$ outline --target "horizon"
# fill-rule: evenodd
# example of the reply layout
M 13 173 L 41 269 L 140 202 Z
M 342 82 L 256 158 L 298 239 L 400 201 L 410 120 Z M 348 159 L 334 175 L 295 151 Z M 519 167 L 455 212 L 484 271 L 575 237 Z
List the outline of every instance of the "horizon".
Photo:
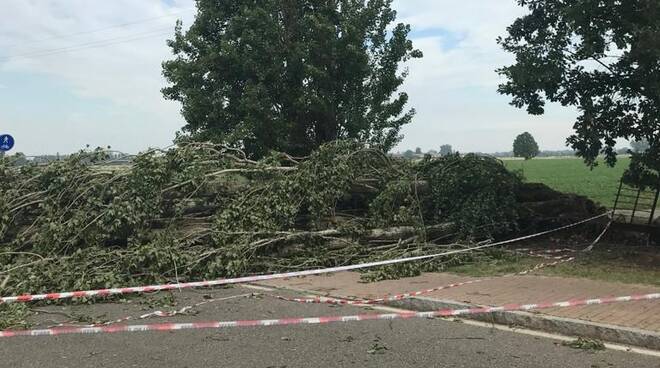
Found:
M 110 146 L 123 152 L 137 152 L 169 145 L 184 122 L 177 103 L 164 100 L 159 90 L 167 85 L 161 75 L 160 63 L 172 57 L 165 41 L 173 36 L 175 20 L 182 19 L 185 29 L 191 24 L 195 11 L 192 0 L 151 0 L 138 3 L 126 0 L 112 2 L 73 0 L 31 3 L 20 0 L 7 0 L 0 24 L 0 133 L 12 134 L 17 141 L 14 151 L 32 155 L 53 152 L 74 152 L 86 146 Z M 404 151 L 410 147 L 436 150 L 443 144 L 450 144 L 461 152 L 501 152 L 509 150 L 514 138 L 523 131 L 529 131 L 546 150 L 564 150 L 577 113 L 575 109 L 549 104 L 544 116 L 534 116 L 509 105 L 509 97 L 499 95 L 496 90 L 501 79 L 494 70 L 511 63 L 514 58 L 500 49 L 495 40 L 515 18 L 524 12 L 513 0 L 496 4 L 482 0 L 469 0 L 459 3 L 446 1 L 396 0 L 393 6 L 398 12 L 398 21 L 411 24 L 413 44 L 425 53 L 425 57 L 407 63 L 410 74 L 401 90 L 410 95 L 408 108 L 416 108 L 417 114 L 411 124 L 402 127 L 404 138 L 392 151 Z

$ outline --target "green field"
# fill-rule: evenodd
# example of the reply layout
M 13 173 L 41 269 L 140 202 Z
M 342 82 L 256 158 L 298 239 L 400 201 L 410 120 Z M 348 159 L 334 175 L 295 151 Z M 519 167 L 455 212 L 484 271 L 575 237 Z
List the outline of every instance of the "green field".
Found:
M 527 182 L 536 182 L 543 183 L 558 191 L 569 193 L 574 193 L 586 196 L 598 202 L 602 205 L 609 207 L 613 206 L 621 176 L 630 163 L 630 159 L 622 156 L 614 168 L 610 168 L 602 162 L 592 170 L 587 167 L 581 159 L 568 158 L 546 159 L 535 159 L 527 161 L 519 160 L 504 160 L 506 167 L 511 170 L 521 170 Z

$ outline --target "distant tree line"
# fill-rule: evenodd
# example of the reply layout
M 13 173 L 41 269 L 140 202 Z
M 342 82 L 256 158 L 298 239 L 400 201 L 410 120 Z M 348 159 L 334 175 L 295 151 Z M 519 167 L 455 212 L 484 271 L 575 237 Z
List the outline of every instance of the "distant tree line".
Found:
M 421 148 L 417 147 L 414 151 L 409 149 L 401 153 L 397 153 L 393 155 L 409 159 L 421 158 L 425 155 L 438 156 L 445 156 L 454 153 L 452 146 L 448 144 L 445 144 L 440 147 L 439 151 L 431 149 L 424 153 Z M 630 142 L 630 147 L 624 147 L 616 148 L 615 151 L 617 155 L 627 155 L 631 153 L 642 153 L 649 149 L 649 143 L 643 140 L 641 141 L 634 141 Z M 577 157 L 579 156 L 577 151 L 570 149 L 565 149 L 563 150 L 539 150 L 534 157 Z M 503 158 L 524 157 L 522 156 L 516 156 L 513 150 L 511 151 L 505 151 L 489 153 L 487 152 L 470 152 L 482 156 L 491 156 L 499 158 Z
M 445 145 L 440 146 L 439 151 L 433 149 L 423 152 L 421 148 L 417 147 L 414 151 L 409 149 L 401 153 L 397 153 L 393 156 L 399 156 L 408 159 L 423 158 L 426 154 L 434 157 L 439 156 L 446 156 L 450 155 L 454 153 L 452 146 L 448 144 L 443 144 Z
M 21 152 L 18 152 L 11 155 L 4 156 L 15 166 L 21 166 L 31 164 L 44 165 L 49 163 L 68 159 L 70 155 L 68 154 L 49 154 L 29 156 Z M 133 155 L 128 154 L 118 151 L 105 150 L 106 164 L 122 164 L 133 161 L 132 160 Z

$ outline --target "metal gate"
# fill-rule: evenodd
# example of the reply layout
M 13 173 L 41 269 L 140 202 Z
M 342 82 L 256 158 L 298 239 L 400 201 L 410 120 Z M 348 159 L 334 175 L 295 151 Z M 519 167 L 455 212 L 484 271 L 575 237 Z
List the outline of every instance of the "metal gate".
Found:
M 622 180 L 620 183 L 613 211 L 615 221 L 640 225 L 653 226 L 657 219 L 659 214 L 657 210 L 658 201 L 660 196 L 660 188 L 656 190 L 644 190 L 626 185 Z
M 660 195 L 660 188 L 653 190 L 643 190 L 626 185 L 621 181 L 613 210 L 613 226 L 625 231 L 631 231 L 645 233 L 649 235 L 649 243 L 654 243 L 660 246 L 660 212 L 657 207 Z

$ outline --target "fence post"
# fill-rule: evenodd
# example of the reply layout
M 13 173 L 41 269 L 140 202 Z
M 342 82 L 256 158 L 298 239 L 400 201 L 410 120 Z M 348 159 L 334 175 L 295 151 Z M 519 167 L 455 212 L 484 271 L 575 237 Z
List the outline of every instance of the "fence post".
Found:
M 656 190 L 656 193 L 655 198 L 651 212 L 650 218 L 649 221 L 649 225 L 653 225 L 653 222 L 657 205 L 658 204 L 658 200 L 660 196 L 660 184 Z
M 615 201 L 613 210 L 612 215 L 614 216 L 618 207 L 618 204 L 621 193 L 622 188 L 623 184 L 623 179 L 621 179 L 620 184 Z
M 636 211 L 638 206 L 639 198 L 641 194 L 642 191 L 640 187 L 638 190 L 635 202 L 632 213 L 630 223 L 633 224 Z

